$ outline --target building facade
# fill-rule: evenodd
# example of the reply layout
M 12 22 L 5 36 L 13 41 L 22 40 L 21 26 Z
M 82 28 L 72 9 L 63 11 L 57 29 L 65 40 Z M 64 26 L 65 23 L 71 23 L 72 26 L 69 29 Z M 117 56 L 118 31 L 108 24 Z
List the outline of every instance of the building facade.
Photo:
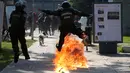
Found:
M 60 4 L 64 1 L 66 0 L 26 0 L 27 4 L 26 3 L 27 7 L 27 10 L 26 8 L 27 12 L 28 12 L 33 10 L 33 8 L 36 13 L 40 7 L 41 10 L 42 9 L 46 9 L 53 10 L 57 9 L 58 5 L 59 4 Z M 33 5 L 34 5 L 34 6 L 33 7 Z
M 26 10 L 27 12 L 35 10 L 33 11 L 37 12 L 40 7 L 40 9 L 44 9 L 55 10 L 58 6 L 59 3 L 60 5 L 63 1 L 67 1 L 65 0 L 21 0 L 19 1 L 25 1 L 26 3 Z M 16 4 L 14 3 L 20 0 L 5 0 L 4 0 L 2 1 L 6 1 L 5 2 L 7 6 L 13 5 Z

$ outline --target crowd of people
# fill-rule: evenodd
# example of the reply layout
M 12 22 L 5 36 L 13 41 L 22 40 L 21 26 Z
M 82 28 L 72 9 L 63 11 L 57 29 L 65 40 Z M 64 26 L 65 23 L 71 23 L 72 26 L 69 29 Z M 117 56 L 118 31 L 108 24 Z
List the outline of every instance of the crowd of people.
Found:
M 41 13 L 41 11 L 38 15 L 38 13 L 33 13 L 32 11 L 30 12 L 29 13 L 27 17 L 27 24 L 26 22 L 27 26 L 26 24 L 26 29 L 30 29 L 31 30 L 32 29 L 32 25 L 33 25 L 33 31 L 38 27 L 39 29 L 39 33 L 44 33 L 46 35 L 54 35 L 55 30 L 57 30 L 59 25 L 60 25 L 60 21 L 58 17 L 52 15 L 48 15 L 44 13 Z M 33 19 L 33 14 L 34 16 L 34 20 Z M 30 36 L 31 34 L 32 32 L 30 32 Z M 33 23 L 33 22 L 34 21 L 34 24 L 31 23 Z
M 38 24 L 39 32 L 39 33 L 43 33 L 47 35 L 54 35 L 55 30 L 57 30 L 59 25 L 60 25 L 60 21 L 58 17 L 52 15 L 48 15 L 44 13 L 40 13 L 38 17 L 37 24 Z

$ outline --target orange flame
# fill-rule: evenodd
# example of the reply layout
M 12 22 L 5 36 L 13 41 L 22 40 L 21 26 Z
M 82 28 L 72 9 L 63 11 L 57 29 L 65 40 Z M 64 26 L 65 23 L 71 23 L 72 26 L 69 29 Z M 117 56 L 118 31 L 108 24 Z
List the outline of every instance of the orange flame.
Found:
M 62 48 L 61 52 L 56 51 L 56 55 L 53 61 L 53 62 L 55 65 L 55 69 L 56 73 L 69 73 L 69 70 L 76 70 L 78 68 L 88 68 L 87 61 L 87 60 L 84 55 L 84 44 L 75 37 L 71 35 L 67 35 L 65 38 L 64 44 Z

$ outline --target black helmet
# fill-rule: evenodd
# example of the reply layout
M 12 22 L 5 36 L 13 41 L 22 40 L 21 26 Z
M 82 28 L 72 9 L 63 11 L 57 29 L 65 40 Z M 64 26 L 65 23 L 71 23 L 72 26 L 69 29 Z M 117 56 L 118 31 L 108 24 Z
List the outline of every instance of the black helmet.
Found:
M 19 2 L 16 2 L 15 5 L 15 7 L 21 7 L 23 5 Z
M 70 8 L 71 6 L 69 2 L 68 1 L 64 1 L 61 6 L 64 8 Z
M 24 2 L 21 2 L 19 1 L 15 3 L 15 7 L 18 8 L 16 7 L 24 9 L 26 7 Z

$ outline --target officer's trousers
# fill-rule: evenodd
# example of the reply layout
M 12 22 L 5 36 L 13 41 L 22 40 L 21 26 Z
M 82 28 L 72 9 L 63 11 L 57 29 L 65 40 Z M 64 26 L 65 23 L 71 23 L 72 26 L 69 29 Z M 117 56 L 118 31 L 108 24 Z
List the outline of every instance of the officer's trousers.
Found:
M 60 38 L 59 36 L 60 40 L 59 38 L 59 44 L 57 49 L 60 51 L 61 51 L 63 43 L 64 43 L 64 39 L 67 34 L 70 33 L 75 34 L 81 38 L 83 37 L 81 37 L 83 32 L 81 29 L 82 28 L 78 28 L 73 24 L 74 25 L 70 24 L 71 25 L 73 26 L 67 27 L 63 26 L 63 28 L 61 25 L 60 30 Z
M 14 31 L 11 31 L 10 34 L 12 46 L 14 53 L 15 54 L 19 54 L 19 50 L 18 41 L 20 42 L 22 51 L 24 56 L 26 57 L 30 57 L 29 56 L 26 43 L 25 34 L 24 32 L 20 33 L 21 32 L 17 33 L 14 33 L 17 31 L 12 32 Z

